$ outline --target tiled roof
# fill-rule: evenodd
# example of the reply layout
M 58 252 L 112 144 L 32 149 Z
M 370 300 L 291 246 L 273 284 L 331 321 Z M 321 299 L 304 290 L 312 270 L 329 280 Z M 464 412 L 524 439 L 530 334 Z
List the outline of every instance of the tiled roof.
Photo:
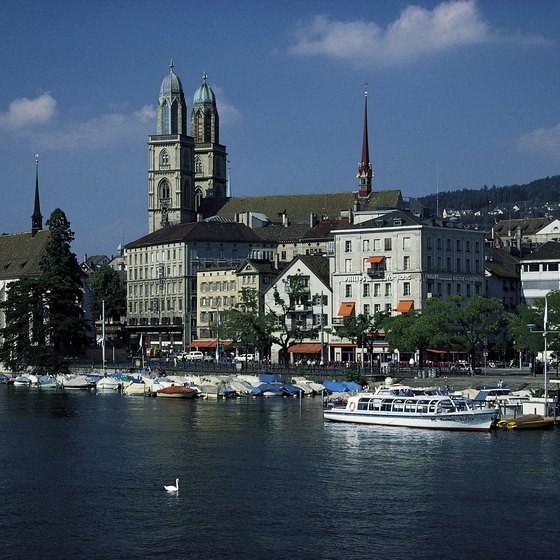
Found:
M 318 255 L 301 255 L 296 258 L 309 267 L 309 268 L 326 286 L 330 287 L 330 278 L 329 259 L 326 257 Z
M 49 230 L 41 230 L 33 237 L 30 231 L 21 233 L 0 235 L 0 278 L 5 280 L 26 277 L 36 277 L 41 275 L 40 261 L 44 252 L 49 236 Z
M 202 242 L 209 241 L 263 243 L 262 239 L 256 235 L 255 231 L 243 224 L 232 222 L 209 222 L 203 221 L 175 225 L 163 228 L 136 240 L 126 245 L 127 249 L 182 242 Z
M 494 230 L 502 237 L 508 237 L 510 234 L 515 236 L 515 229 L 520 228 L 523 236 L 534 235 L 553 220 L 550 218 L 540 217 L 538 218 L 515 219 L 509 220 L 503 220 L 494 225 Z
M 293 224 L 288 226 L 274 225 L 254 229 L 255 233 L 263 240 L 268 241 L 280 242 L 289 241 L 296 241 L 302 238 L 303 235 L 309 231 L 309 224 Z
M 560 243 L 553 241 L 548 241 L 532 252 L 521 259 L 523 261 L 530 261 L 555 260 L 560 260 Z
M 332 234 L 332 230 L 336 227 L 338 227 L 347 222 L 331 220 L 320 222 L 308 231 L 300 238 L 305 241 L 333 239 L 334 235 Z
M 520 279 L 520 267 L 519 260 L 510 254 L 506 250 L 492 247 L 486 247 L 485 250 L 486 256 L 485 269 L 492 274 L 501 278 Z
M 291 223 L 309 222 L 310 214 L 316 214 L 321 218 L 326 217 L 330 219 L 339 219 L 341 214 L 353 210 L 354 206 L 355 196 L 352 192 L 340 192 L 338 193 L 308 194 L 290 195 L 241 197 L 232 198 L 218 211 L 218 215 L 234 219 L 237 214 L 248 212 L 258 212 L 267 216 L 270 221 L 276 222 L 281 220 L 280 215 L 285 214 Z
M 370 220 L 365 221 L 358 224 L 352 225 L 343 224 L 335 228 L 335 231 L 347 229 L 366 229 L 397 226 L 418 225 L 423 225 L 429 223 L 424 219 L 420 218 L 407 211 L 399 210 L 391 211 Z

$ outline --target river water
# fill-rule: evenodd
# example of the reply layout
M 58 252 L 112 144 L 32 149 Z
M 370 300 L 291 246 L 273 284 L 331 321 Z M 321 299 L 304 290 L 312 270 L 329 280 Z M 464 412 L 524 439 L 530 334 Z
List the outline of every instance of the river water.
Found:
M 559 482 L 560 430 L 527 432 L 457 433 L 345 425 L 323 422 L 320 399 L 242 399 L 222 401 L 162 399 L 82 392 L 45 392 L 0 385 L 0 558 L 5 559 L 199 559 L 474 559 L 555 559 L 560 557 L 560 486 Z M 180 478 L 180 493 L 171 496 L 162 487 Z

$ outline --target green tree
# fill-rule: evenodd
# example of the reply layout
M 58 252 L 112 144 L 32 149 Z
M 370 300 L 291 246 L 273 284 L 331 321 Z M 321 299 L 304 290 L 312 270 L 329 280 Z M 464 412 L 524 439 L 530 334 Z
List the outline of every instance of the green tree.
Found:
M 30 366 L 36 369 L 42 365 L 47 358 L 47 350 L 45 345 L 44 306 L 43 290 L 40 281 L 36 279 L 23 279 L 13 283 L 9 287 L 6 301 L 0 303 L 0 309 L 4 311 L 6 326 L 0 332 L 0 338 L 4 341 L 0 346 L 0 360 L 9 370 L 16 371 Z
M 425 360 L 426 350 L 431 346 L 439 346 L 446 341 L 449 328 L 445 312 L 437 298 L 431 298 L 423 302 L 422 310 L 413 310 L 408 313 L 385 318 L 382 323 L 386 340 L 393 350 L 398 348 L 400 352 L 419 352 L 419 363 L 422 364 Z
M 238 346 L 245 350 L 245 352 L 257 348 L 261 358 L 269 353 L 271 342 L 271 324 L 269 319 L 261 312 L 258 292 L 253 288 L 243 287 L 240 294 L 239 302 L 233 309 L 222 312 L 220 318 L 220 337 L 230 339 Z
M 118 272 L 107 265 L 103 265 L 91 276 L 90 283 L 95 302 L 95 308 L 96 316 L 100 316 L 102 312 L 102 302 L 105 301 L 105 317 L 118 321 L 126 312 L 126 286 L 122 283 Z
M 75 254 L 71 252 L 70 245 L 74 237 L 70 224 L 62 210 L 56 208 L 46 222 L 50 234 L 41 263 L 42 274 L 40 280 L 44 292 L 45 314 L 46 342 L 50 349 L 50 369 L 56 371 L 63 367 L 65 355 L 82 353 L 86 343 L 85 331 L 86 327 L 81 306 L 82 302 L 83 292 L 81 281 L 81 272 Z
M 503 304 L 496 298 L 488 298 L 478 295 L 466 301 L 462 296 L 453 296 L 447 300 L 437 300 L 436 305 L 440 306 L 442 311 L 448 318 L 452 326 L 454 335 L 452 340 L 469 353 L 471 367 L 474 369 L 476 363 L 475 359 L 477 350 L 481 349 L 487 341 L 489 336 L 498 334 L 500 327 L 500 318 L 503 311 Z
M 271 341 L 280 347 L 279 358 L 281 363 L 289 365 L 289 347 L 296 342 L 300 342 L 305 338 L 317 337 L 317 328 L 308 328 L 306 324 L 297 317 L 297 307 L 300 306 L 304 309 L 310 305 L 310 294 L 308 286 L 308 279 L 301 272 L 282 280 L 289 298 L 285 299 L 281 296 L 276 286 L 273 290 L 274 301 L 277 311 L 270 309 L 267 314 L 268 323 L 273 329 L 271 336 Z
M 336 333 L 339 337 L 348 339 L 361 348 L 365 348 L 370 355 L 373 355 L 373 350 L 375 343 L 379 338 L 380 331 L 382 330 L 382 326 L 387 317 L 386 313 L 377 313 L 371 317 L 367 312 L 354 317 L 352 316 L 344 317 L 342 325 L 335 328 Z

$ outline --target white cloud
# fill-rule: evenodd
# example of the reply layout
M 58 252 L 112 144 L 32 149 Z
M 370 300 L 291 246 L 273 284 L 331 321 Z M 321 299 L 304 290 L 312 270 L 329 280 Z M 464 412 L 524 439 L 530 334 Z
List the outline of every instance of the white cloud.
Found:
M 233 124 L 241 119 L 241 112 L 228 100 L 222 87 L 216 85 L 212 85 L 212 88 L 216 96 L 217 107 L 220 119 L 220 124 L 229 125 Z
M 517 141 L 517 147 L 522 151 L 547 156 L 554 156 L 560 160 L 560 123 L 550 128 L 538 128 L 519 137 Z
M 383 29 L 373 21 L 331 21 L 327 16 L 317 16 L 309 23 L 300 23 L 295 32 L 295 42 L 289 49 L 290 53 L 303 56 L 322 55 L 354 62 L 384 65 L 407 62 L 425 55 L 444 51 L 454 47 L 486 43 L 505 39 L 504 35 L 494 30 L 483 20 L 474 0 L 458 0 L 440 3 L 431 11 L 419 6 L 409 5 L 401 11 L 399 18 Z M 545 42 L 542 37 L 532 36 L 527 38 L 518 37 L 512 40 L 534 43 L 538 41 Z
M 47 92 L 34 99 L 22 98 L 12 101 L 9 106 L 8 111 L 4 113 L 0 113 L 0 128 L 19 129 L 39 124 L 43 125 L 49 123 L 56 117 L 57 113 L 56 107 L 58 102 Z

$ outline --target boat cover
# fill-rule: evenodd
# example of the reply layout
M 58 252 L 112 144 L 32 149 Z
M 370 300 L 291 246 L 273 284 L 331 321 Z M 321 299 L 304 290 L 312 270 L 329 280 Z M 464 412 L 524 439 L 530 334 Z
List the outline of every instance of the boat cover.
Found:
M 278 383 L 282 382 L 282 379 L 278 376 L 274 374 L 268 374 L 264 373 L 266 374 L 262 374 L 259 376 L 259 380 L 264 383 Z

